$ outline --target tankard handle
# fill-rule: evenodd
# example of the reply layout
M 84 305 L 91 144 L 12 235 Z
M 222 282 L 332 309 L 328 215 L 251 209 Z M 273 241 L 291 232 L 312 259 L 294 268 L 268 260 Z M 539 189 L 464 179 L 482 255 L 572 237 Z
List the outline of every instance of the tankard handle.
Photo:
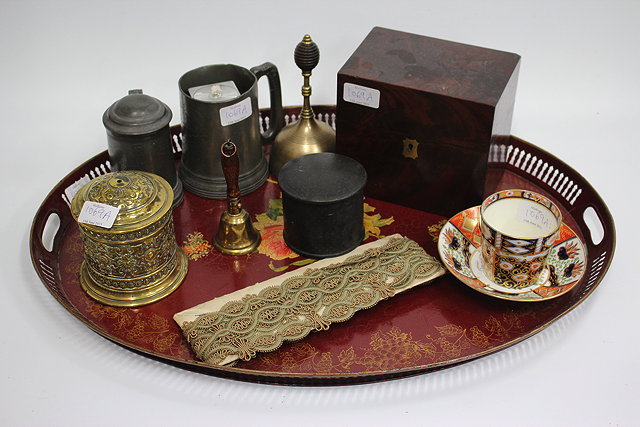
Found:
M 260 134 L 263 145 L 273 140 L 284 124 L 284 117 L 282 104 L 281 85 L 278 71 L 276 66 L 269 62 L 250 68 L 250 71 L 255 74 L 258 79 L 266 75 L 268 81 L 270 93 L 270 105 L 269 128 L 266 132 Z

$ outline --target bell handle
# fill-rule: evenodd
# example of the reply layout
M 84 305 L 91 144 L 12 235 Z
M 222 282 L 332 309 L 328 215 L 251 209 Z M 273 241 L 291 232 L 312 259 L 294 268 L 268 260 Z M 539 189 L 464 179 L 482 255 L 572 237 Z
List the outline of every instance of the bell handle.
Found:
M 284 115 L 282 101 L 281 87 L 278 69 L 275 65 L 269 62 L 266 62 L 262 64 L 251 68 L 250 71 L 255 74 L 257 79 L 266 76 L 268 80 L 270 95 L 270 105 L 269 128 L 266 132 L 261 132 L 261 140 L 263 145 L 273 140 L 284 124 Z
M 239 159 L 236 146 L 230 139 L 221 145 L 221 163 L 227 186 L 227 195 L 228 199 L 236 199 L 240 197 L 239 176 Z

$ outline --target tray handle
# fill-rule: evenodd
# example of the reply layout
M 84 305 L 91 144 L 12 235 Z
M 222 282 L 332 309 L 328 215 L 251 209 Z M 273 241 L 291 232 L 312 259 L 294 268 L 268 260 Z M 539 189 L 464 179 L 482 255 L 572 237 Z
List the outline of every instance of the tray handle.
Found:
M 573 298 L 579 300 L 592 291 L 602 279 L 610 266 L 614 254 L 616 237 L 614 221 L 606 205 L 589 182 L 571 167 L 544 150 L 511 135 L 508 140 L 491 145 L 488 161 L 489 164 L 499 164 L 505 169 L 526 177 L 563 206 L 575 220 L 583 235 L 587 249 L 589 263 L 585 268 L 585 274 L 582 280 L 586 283 Z
M 71 194 L 66 194 L 65 189 L 77 188 L 95 177 L 108 173 L 111 169 L 106 151 L 95 156 L 85 163 L 74 170 L 49 193 L 38 210 L 33 221 L 29 240 L 32 262 L 39 276 L 53 295 L 60 300 L 61 290 L 60 286 L 61 280 L 59 269 L 59 255 L 62 245 L 62 239 L 65 234 L 67 227 L 75 223 L 70 211 Z
M 60 216 L 57 212 L 51 211 L 46 217 L 41 233 L 39 233 L 40 242 L 46 251 L 53 252 L 54 244 L 58 245 L 60 243 L 57 243 L 61 234 L 59 233 L 61 221 Z
M 589 265 L 585 272 L 586 283 L 577 297 L 580 298 L 591 291 L 602 279 L 606 273 L 613 259 L 616 242 L 615 224 L 610 213 L 598 195 L 594 192 L 578 199 L 571 213 L 585 236 L 584 242 L 587 247 Z
M 69 210 L 60 197 L 60 207 L 48 207 L 42 212 L 43 208 L 37 213 L 34 219 L 31 231 L 30 241 L 32 262 L 39 276 L 48 286 L 51 291 L 59 294 L 61 280 L 59 272 L 58 256 L 62 243 L 62 238 L 66 229 L 71 221 L 69 213 L 63 213 L 60 208 Z

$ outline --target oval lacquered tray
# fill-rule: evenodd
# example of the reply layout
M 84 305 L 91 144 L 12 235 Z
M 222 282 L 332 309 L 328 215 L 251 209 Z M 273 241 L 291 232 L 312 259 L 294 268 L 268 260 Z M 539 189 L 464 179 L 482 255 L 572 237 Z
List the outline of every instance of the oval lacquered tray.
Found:
M 188 277 L 177 291 L 159 302 L 133 309 L 108 307 L 95 302 L 84 294 L 77 279 L 83 252 L 80 235 L 69 209 L 68 189 L 110 171 L 106 151 L 83 163 L 53 188 L 36 213 L 30 234 L 30 248 L 33 264 L 44 286 L 72 314 L 95 332 L 131 350 L 167 363 L 213 375 L 249 381 L 297 385 L 352 384 L 414 375 L 458 364 L 502 350 L 537 333 L 584 301 L 600 283 L 611 263 L 615 246 L 615 230 L 613 220 L 605 204 L 592 187 L 574 170 L 550 154 L 516 137 L 511 137 L 503 143 L 493 147 L 489 156 L 489 176 L 485 190 L 487 194 L 504 188 L 525 188 L 548 195 L 561 207 L 566 222 L 578 235 L 586 247 L 587 261 L 580 283 L 564 295 L 549 301 L 530 303 L 505 301 L 475 292 L 449 274 L 359 313 L 346 323 L 332 325 L 328 331 L 312 334 L 301 342 L 285 345 L 276 351 L 230 367 L 209 366 L 196 360 L 172 318 L 174 313 L 304 265 L 306 259 L 293 257 L 281 240 L 281 211 L 278 185 L 270 179 L 260 190 L 243 197 L 243 204 L 252 215 L 265 241 L 258 252 L 242 257 L 222 256 L 209 246 L 225 203 L 201 198 L 186 192 L 184 201 L 174 212 L 177 242 L 190 257 Z M 437 258 L 436 239 L 447 218 L 377 200 L 366 199 L 366 225 L 368 240 L 398 232 L 413 239 Z M 584 217 L 589 208 L 604 232 L 595 244 Z M 315 107 L 317 115 L 331 124 L 335 124 L 335 106 Z M 172 128 L 176 160 L 181 156 L 180 127 Z M 57 215 L 60 223 L 53 237 L 49 240 L 48 219 Z M 291 120 L 300 108 L 286 108 L 287 120 Z

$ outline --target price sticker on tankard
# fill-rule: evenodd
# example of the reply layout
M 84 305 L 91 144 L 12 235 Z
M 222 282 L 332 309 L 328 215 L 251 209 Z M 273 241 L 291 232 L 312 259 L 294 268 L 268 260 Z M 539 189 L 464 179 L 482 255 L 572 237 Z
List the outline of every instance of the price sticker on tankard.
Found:
M 220 109 L 220 118 L 222 126 L 226 126 L 237 123 L 251 116 L 252 112 L 251 98 L 249 97 L 237 103 L 230 106 L 226 107 Z
M 120 209 L 110 205 L 89 201 L 85 201 L 78 217 L 78 222 L 110 229 L 113 225 Z
M 379 90 L 349 83 L 345 83 L 343 89 L 343 98 L 345 101 L 377 109 L 379 108 L 380 98 L 380 92 Z

